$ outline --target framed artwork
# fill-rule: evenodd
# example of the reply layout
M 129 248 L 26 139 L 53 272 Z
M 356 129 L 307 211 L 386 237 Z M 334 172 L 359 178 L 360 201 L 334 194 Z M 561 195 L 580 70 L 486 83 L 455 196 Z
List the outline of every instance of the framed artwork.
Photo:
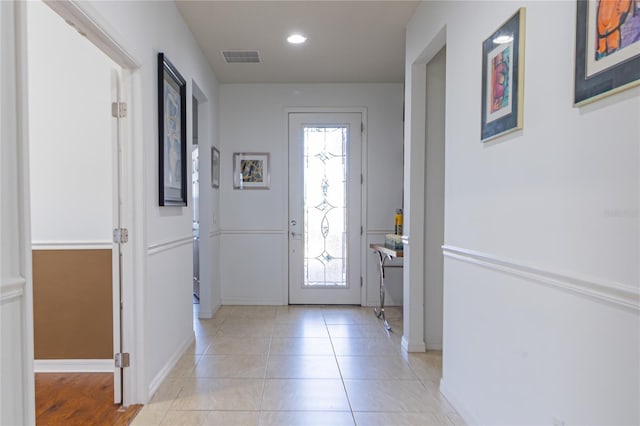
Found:
M 212 146 L 211 149 L 211 186 L 214 188 L 219 188 L 220 182 L 220 153 L 218 149 Z
M 637 0 L 577 0 L 577 6 L 575 76 L 575 105 L 582 105 L 640 84 L 640 5 Z
M 180 74 L 163 53 L 158 53 L 158 122 L 159 144 L 159 206 L 187 206 L 186 143 L 186 82 Z
M 483 142 L 487 141 L 512 131 L 521 129 L 523 125 L 524 52 L 525 32 L 525 8 L 520 8 L 517 13 L 507 20 L 502 26 L 483 42 L 482 78 L 481 125 L 481 138 Z
M 234 153 L 233 158 L 233 175 L 234 189 L 269 189 L 270 181 L 270 153 Z

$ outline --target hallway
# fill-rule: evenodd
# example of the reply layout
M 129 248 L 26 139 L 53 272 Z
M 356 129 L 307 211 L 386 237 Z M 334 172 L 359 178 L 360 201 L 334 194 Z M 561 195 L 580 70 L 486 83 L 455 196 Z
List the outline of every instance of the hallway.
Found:
M 132 425 L 354 425 L 459 425 L 464 421 L 438 392 L 442 359 L 441 352 L 416 353 L 408 354 L 401 351 L 402 315 L 400 308 L 387 308 L 387 317 L 394 331 L 388 334 L 370 308 L 348 307 L 246 306 L 223 306 L 211 320 L 199 320 L 194 312 L 195 343 L 182 358 L 150 402 L 142 410 Z

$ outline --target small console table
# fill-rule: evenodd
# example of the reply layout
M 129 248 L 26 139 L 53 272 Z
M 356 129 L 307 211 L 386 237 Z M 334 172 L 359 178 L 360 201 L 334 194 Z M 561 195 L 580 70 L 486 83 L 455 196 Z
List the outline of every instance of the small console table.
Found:
M 386 329 L 390 331 L 391 327 L 385 317 L 384 309 L 385 297 L 385 290 L 384 281 L 386 268 L 402 268 L 402 265 L 387 265 L 386 262 L 394 258 L 403 258 L 403 251 L 391 249 L 382 244 L 370 244 L 370 248 L 378 255 L 379 261 L 379 268 L 380 278 L 379 282 L 380 302 L 379 307 L 374 308 L 374 312 L 378 318 L 382 318 Z

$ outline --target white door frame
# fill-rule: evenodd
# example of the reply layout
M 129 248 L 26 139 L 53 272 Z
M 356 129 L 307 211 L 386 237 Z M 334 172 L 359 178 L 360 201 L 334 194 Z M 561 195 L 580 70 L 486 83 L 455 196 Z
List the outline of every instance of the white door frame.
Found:
M 17 2 L 0 2 L 0 128 L 1 132 L 0 149 L 0 191 L 4 200 L 0 206 L 0 298 L 0 312 L 2 327 L 0 350 L 2 381 L 0 392 L 0 424 L 35 424 L 35 397 L 33 363 L 33 302 L 29 170 L 29 153 L 26 141 L 28 137 L 27 114 L 26 50 L 25 13 L 24 5 Z
M 143 227 L 144 219 L 144 196 L 133 197 L 133 193 L 143 194 L 144 177 L 142 173 L 142 167 L 134 167 L 142 162 L 143 154 L 141 144 L 134 144 L 130 141 L 142 140 L 142 108 L 140 104 L 132 104 L 131 99 L 140 99 L 139 62 L 117 41 L 121 38 L 103 22 L 89 4 L 65 0 L 59 1 L 43 0 L 47 5 L 65 20 L 72 23 L 82 34 L 108 56 L 122 67 L 122 91 L 123 99 L 128 105 L 127 119 L 122 120 L 122 135 L 121 178 L 123 190 L 121 196 L 124 206 L 121 220 L 122 226 L 129 229 L 129 241 L 123 248 L 122 298 L 123 302 L 123 314 L 122 321 L 124 350 L 131 353 L 131 366 L 124 370 L 124 406 L 145 401 L 147 397 L 144 382 L 144 370 L 142 363 L 144 356 L 144 282 L 145 236 Z M 27 65 L 26 26 L 26 5 L 21 2 L 15 2 L 18 11 L 17 32 L 19 39 L 17 43 L 18 57 L 24 70 Z M 27 90 L 18 94 L 24 119 L 21 123 L 23 136 L 27 134 L 27 115 L 28 107 Z M 20 72 L 17 77 L 19 87 L 27 87 L 27 72 Z M 22 212 L 25 221 L 30 222 L 30 209 L 27 202 L 26 209 Z M 23 157 L 24 173 L 28 174 L 30 160 Z M 20 142 L 24 147 L 24 152 L 28 152 L 28 138 L 24 137 Z M 36 400 L 32 389 L 25 397 L 31 401 Z M 30 235 L 26 235 L 24 245 L 30 247 Z M 31 275 L 30 248 L 27 256 L 29 260 L 28 274 Z M 29 298 L 32 298 L 32 289 L 29 285 Z M 28 186 L 22 190 L 28 195 Z M 139 283 L 134 287 L 133 282 Z
M 361 113 L 363 126 L 361 137 L 361 172 L 364 178 L 361 189 L 361 204 L 360 208 L 361 214 L 360 222 L 363 230 L 360 241 L 360 269 L 363 283 L 367 283 L 366 268 L 366 256 L 369 250 L 366 246 L 367 224 L 367 216 L 366 212 L 367 200 L 368 166 L 367 158 L 368 146 L 368 120 L 366 107 L 286 107 L 283 112 L 283 135 L 286 135 L 287 141 L 287 148 L 284 152 L 283 164 L 289 164 L 289 114 L 296 113 Z M 284 202 L 286 203 L 283 207 L 287 214 L 283 222 L 283 227 L 286 231 L 288 241 L 289 217 L 289 197 L 288 194 Z M 289 284 L 287 281 L 283 287 L 282 299 L 284 304 L 288 304 L 289 296 Z M 360 303 L 363 304 L 366 300 L 366 285 L 361 286 Z M 289 251 L 287 242 L 286 264 L 287 277 L 289 269 Z

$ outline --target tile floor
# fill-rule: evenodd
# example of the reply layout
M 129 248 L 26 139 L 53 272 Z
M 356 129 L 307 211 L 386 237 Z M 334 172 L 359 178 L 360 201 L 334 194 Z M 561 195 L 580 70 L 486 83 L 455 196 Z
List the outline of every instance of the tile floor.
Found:
M 370 308 L 350 307 L 244 306 L 223 306 L 211 320 L 200 320 L 194 312 L 195 343 L 182 358 L 151 400 L 134 420 L 133 425 L 420 425 L 461 425 L 463 421 L 438 390 L 442 358 L 439 352 L 407 354 L 401 350 L 402 314 L 400 308 L 387 308 L 387 317 L 394 330 L 389 334 Z

